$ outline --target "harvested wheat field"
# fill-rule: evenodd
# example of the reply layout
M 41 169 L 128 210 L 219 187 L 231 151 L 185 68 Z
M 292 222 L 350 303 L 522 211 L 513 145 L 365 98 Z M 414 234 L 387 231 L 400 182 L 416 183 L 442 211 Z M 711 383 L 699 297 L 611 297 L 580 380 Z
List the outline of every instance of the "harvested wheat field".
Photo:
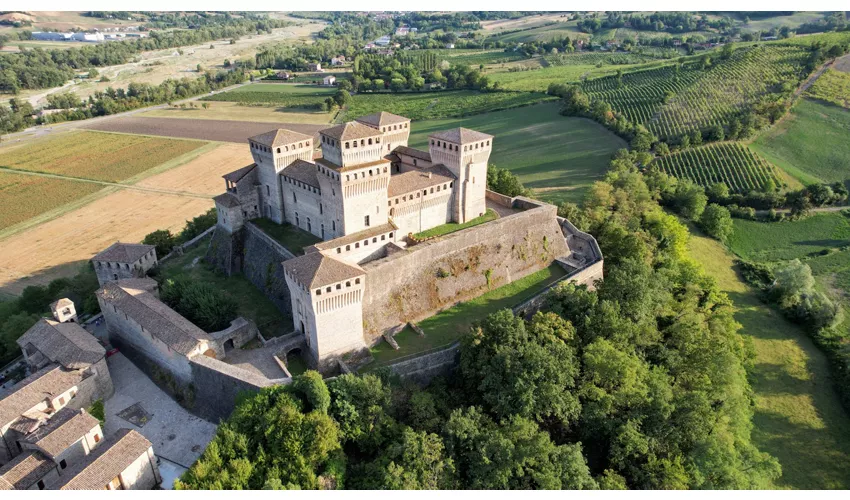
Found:
M 4 172 L 0 172 L 0 230 L 2 230 L 85 197 L 102 189 L 101 185 L 76 181 L 41 177 Z
M 222 175 L 253 163 L 248 144 L 234 144 L 230 143 L 220 145 L 213 149 L 180 166 L 150 177 L 134 185 L 138 186 L 172 190 L 214 196 L 223 192 L 225 187 Z
M 75 275 L 80 264 L 116 241 L 139 242 L 149 233 L 157 229 L 167 229 L 178 231 L 184 227 L 186 220 L 198 215 L 213 207 L 213 201 L 209 199 L 158 194 L 122 189 L 117 192 L 96 200 L 89 204 L 50 221 L 0 241 L 0 294 L 20 294 L 24 287 L 36 284 L 45 284 L 55 278 Z

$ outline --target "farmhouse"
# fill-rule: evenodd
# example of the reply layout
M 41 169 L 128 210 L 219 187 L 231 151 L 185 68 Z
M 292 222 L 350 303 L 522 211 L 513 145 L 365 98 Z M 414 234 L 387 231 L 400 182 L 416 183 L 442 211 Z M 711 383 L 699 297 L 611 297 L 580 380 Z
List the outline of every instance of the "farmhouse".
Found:
M 308 70 L 316 72 L 317 71 L 323 71 L 322 66 L 321 68 L 321 63 L 315 62 L 317 63 L 309 63 L 308 66 Z
M 594 239 L 557 216 L 553 206 L 521 198 L 508 198 L 486 190 L 487 166 L 495 137 L 462 127 L 430 134 L 428 151 L 409 148 L 410 119 L 389 113 L 380 112 L 319 131 L 318 152 L 314 152 L 313 137 L 282 129 L 248 138 L 254 163 L 224 176 L 227 192 L 215 198 L 219 223 L 207 257 L 228 273 L 244 270 L 258 287 L 261 278 L 269 296 L 292 314 L 294 331 L 303 336 L 313 366 L 330 370 L 342 355 L 363 350 L 410 320 L 429 316 L 447 304 L 484 293 L 492 281 L 507 283 L 559 261 L 576 281 L 591 284 L 602 275 L 602 256 Z M 275 247 L 251 220 L 260 217 L 299 228 L 323 240 L 305 249 L 303 257 Z M 501 214 L 499 219 L 432 242 L 420 242 L 414 235 L 445 224 L 466 224 L 489 212 Z M 271 291 L 269 283 L 284 281 L 286 286 Z M 259 279 L 258 267 L 271 269 Z M 276 257 L 282 268 L 265 262 Z M 447 274 L 441 283 L 435 282 L 435 276 Z M 538 256 L 529 262 L 528 253 Z
M 336 77 L 332 75 L 328 75 L 323 78 L 323 85 L 327 86 L 331 86 L 335 85 L 336 81 Z
M 331 64 L 334 66 L 339 66 L 344 65 L 346 61 L 346 57 L 343 55 L 339 55 L 334 57 L 331 59 Z

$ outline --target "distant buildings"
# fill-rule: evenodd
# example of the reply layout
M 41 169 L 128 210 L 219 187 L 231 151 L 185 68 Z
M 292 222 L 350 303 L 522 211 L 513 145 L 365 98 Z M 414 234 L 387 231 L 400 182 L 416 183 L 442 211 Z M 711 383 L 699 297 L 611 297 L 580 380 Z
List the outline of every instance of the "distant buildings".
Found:
M 97 31 L 92 33 L 82 32 L 32 32 L 32 39 L 38 41 L 76 42 L 82 42 L 97 43 L 107 41 L 114 41 L 126 38 L 146 38 L 148 34 L 135 31 L 131 32 L 114 32 L 102 33 Z
M 308 70 L 311 71 L 315 72 L 319 72 L 323 71 L 322 66 L 321 68 L 321 63 L 315 62 L 317 63 L 309 63 L 308 66 Z
M 336 77 L 332 75 L 329 75 L 323 78 L 323 85 L 330 86 L 331 86 L 335 85 L 336 81 Z
M 343 55 L 338 55 L 340 56 L 333 57 L 331 60 L 331 65 L 334 66 L 340 66 L 345 64 L 346 60 L 345 56 Z
M 398 28 L 397 27 L 395 34 L 398 36 L 405 36 L 409 34 L 415 34 L 418 32 L 418 28 L 412 28 L 407 25 L 404 25 Z

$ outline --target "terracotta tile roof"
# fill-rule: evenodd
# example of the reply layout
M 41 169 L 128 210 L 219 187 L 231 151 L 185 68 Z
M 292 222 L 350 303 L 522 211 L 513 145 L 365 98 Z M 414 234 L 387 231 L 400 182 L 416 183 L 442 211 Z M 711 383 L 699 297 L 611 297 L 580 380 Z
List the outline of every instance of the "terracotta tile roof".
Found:
M 104 489 L 108 483 L 126 469 L 151 447 L 151 443 L 138 432 L 130 429 L 120 429 L 112 436 L 106 440 L 88 455 L 64 471 L 54 489 L 67 490 L 97 490 Z
M 52 469 L 56 467 L 55 463 L 41 453 L 33 450 L 20 454 L 0 469 L 0 477 L 12 487 L 8 489 L 24 490 L 28 489 L 40 480 Z
M 155 288 L 156 284 L 152 279 L 137 279 L 108 282 L 95 293 L 107 303 L 115 305 L 118 309 L 125 313 L 144 328 L 148 333 L 162 341 L 172 349 L 181 354 L 188 355 L 196 348 L 201 341 L 209 341 L 210 337 L 203 331 L 158 299 L 151 291 Z
M 470 142 L 474 142 L 493 138 L 494 136 L 461 127 L 457 128 L 433 133 L 429 135 L 429 137 L 455 143 L 462 144 Z
M 373 127 L 380 127 L 387 125 L 402 123 L 410 121 L 410 119 L 405 117 L 382 111 L 376 113 L 357 118 L 356 121 Z
M 431 161 L 431 157 L 430 153 L 426 151 L 422 151 L 417 149 L 405 146 L 397 146 L 394 151 L 396 154 L 400 154 L 408 156 L 430 162 Z
M 317 172 L 317 168 L 315 164 L 302 160 L 298 159 L 282 170 L 281 170 L 280 174 L 291 178 L 313 187 L 320 188 Z
M 343 141 L 357 139 L 380 136 L 382 133 L 374 128 L 358 122 L 346 122 L 346 123 L 325 129 L 319 131 L 322 134 L 337 140 Z
M 319 250 L 324 250 L 338 247 L 344 245 L 353 243 L 397 230 L 399 228 L 391 221 L 385 224 L 369 228 L 365 230 L 330 240 L 321 242 L 312 246 Z
M 316 158 L 315 162 L 338 172 L 343 172 L 357 170 L 374 166 L 388 165 L 391 161 L 384 158 L 375 161 L 353 165 L 349 165 L 342 167 L 330 161 L 323 158 Z
M 280 145 L 286 145 L 299 142 L 300 141 L 311 141 L 314 137 L 285 129 L 277 129 L 248 138 L 250 140 L 269 147 L 276 147 Z
M 137 261 L 156 247 L 152 245 L 135 244 L 116 242 L 105 250 L 99 253 L 92 258 L 93 261 L 115 262 L 131 264 Z
M 317 252 L 313 252 L 296 258 L 288 260 L 283 263 L 284 270 L 291 275 L 297 281 L 310 289 L 324 286 L 357 277 L 365 276 L 365 272 L 358 266 L 345 263 Z
M 213 197 L 213 200 L 216 204 L 226 208 L 232 208 L 241 206 L 239 200 L 237 196 L 229 192 L 226 192 Z
M 25 441 L 39 447 L 50 457 L 54 458 L 66 450 L 100 424 L 98 420 L 83 410 L 76 410 L 65 406 L 46 422 L 25 437 Z
M 222 176 L 224 179 L 235 183 L 241 180 L 246 175 L 252 171 L 257 167 L 255 163 L 230 172 Z
M 82 381 L 85 377 L 82 370 L 66 370 L 56 363 L 47 366 L 16 384 L 9 393 L 0 399 L 0 427 L 16 419 L 40 403 L 65 392 Z
M 75 369 L 85 368 L 101 360 L 105 355 L 105 350 L 97 341 L 93 335 L 76 323 L 60 323 L 47 319 L 41 319 L 17 340 L 18 345 L 23 349 L 29 344 L 33 345 L 36 349 L 53 362 L 60 363 L 64 368 Z
M 392 175 L 388 187 L 388 197 L 392 198 L 398 196 L 419 190 L 454 181 L 456 176 L 446 167 L 442 165 L 436 165 L 431 167 L 428 167 Z
M 0 477 L 0 491 L 7 490 L 13 490 L 14 486 L 1 476 Z

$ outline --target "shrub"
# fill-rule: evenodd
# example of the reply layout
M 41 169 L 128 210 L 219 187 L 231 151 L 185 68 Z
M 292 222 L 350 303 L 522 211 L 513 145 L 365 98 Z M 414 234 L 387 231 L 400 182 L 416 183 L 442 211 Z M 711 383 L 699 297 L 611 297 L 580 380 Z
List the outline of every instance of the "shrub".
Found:
M 237 316 L 237 304 L 229 295 L 206 282 L 193 282 L 183 278 L 172 280 L 166 280 L 161 290 L 161 299 L 168 305 L 180 314 L 200 328 L 208 332 L 218 331 L 228 327 Z
M 700 225 L 704 231 L 712 237 L 725 243 L 734 230 L 732 219 L 729 211 L 725 207 L 712 203 L 706 207 L 700 217 Z
M 177 238 L 168 230 L 157 230 L 146 235 L 142 242 L 144 244 L 156 246 L 156 253 L 159 260 L 169 253 L 177 243 Z

